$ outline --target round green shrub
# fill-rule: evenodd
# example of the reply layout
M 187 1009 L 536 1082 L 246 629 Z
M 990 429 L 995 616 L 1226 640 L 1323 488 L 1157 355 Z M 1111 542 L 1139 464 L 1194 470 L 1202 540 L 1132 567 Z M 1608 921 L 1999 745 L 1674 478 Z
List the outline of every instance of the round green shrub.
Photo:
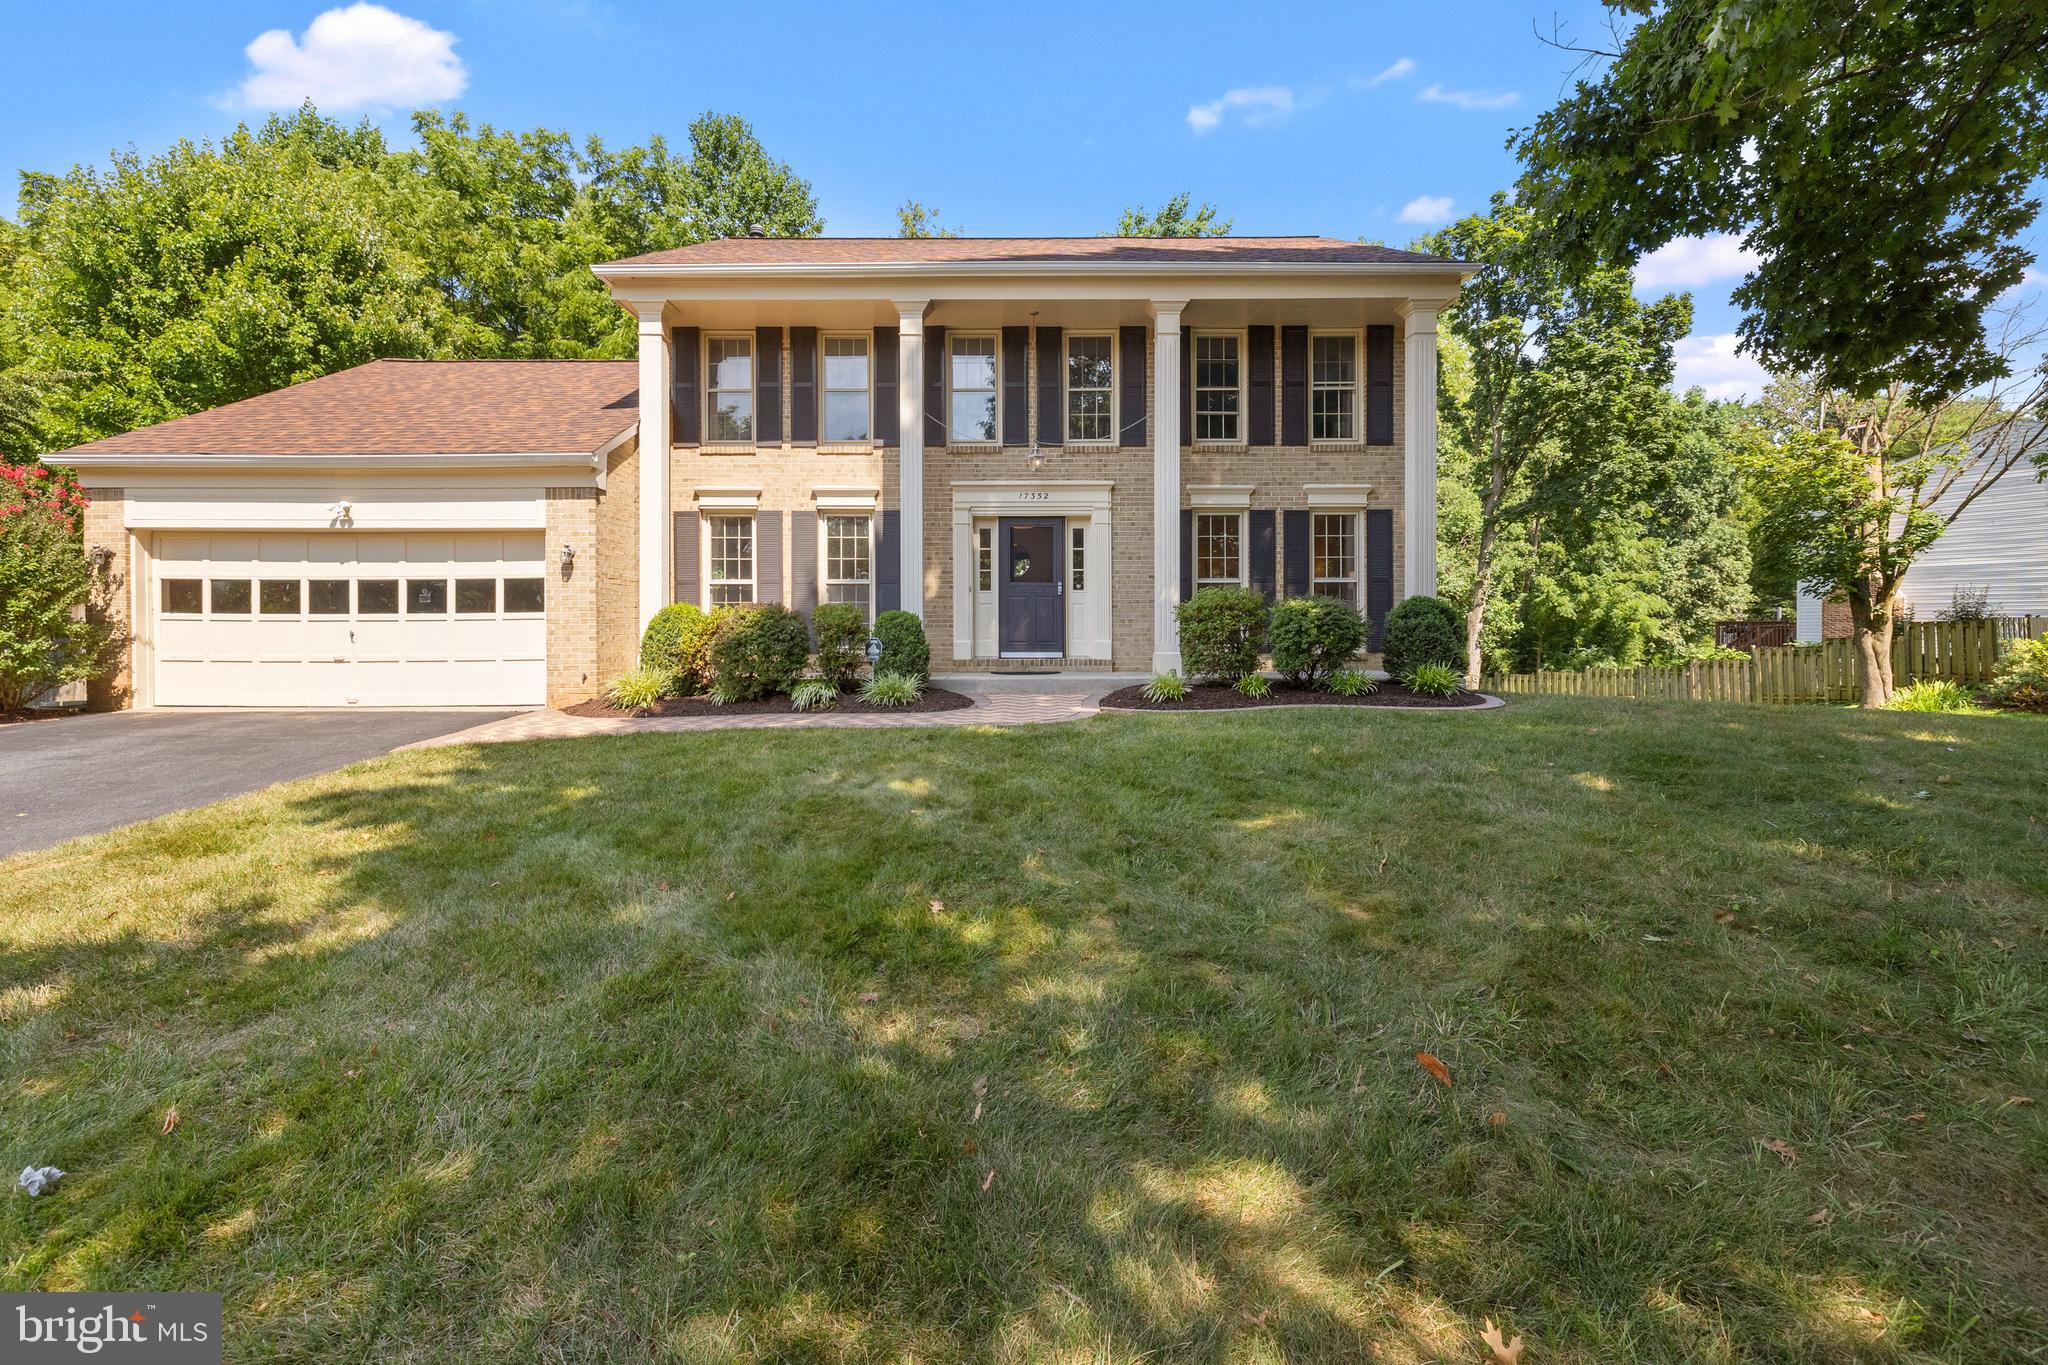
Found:
M 656 671 L 671 679 L 670 695 L 702 693 L 710 684 L 709 646 L 718 624 L 734 610 L 729 607 L 720 607 L 707 614 L 693 603 L 673 603 L 660 609 L 648 624 L 641 647 L 640 662 L 642 669 Z
M 1985 695 L 2000 704 L 2018 709 L 2048 712 L 2048 636 L 2037 639 L 2013 639 L 2004 645 L 1993 680 L 1985 690 Z
M 1268 621 L 1273 665 L 1289 682 L 1314 687 L 1352 659 L 1368 639 L 1368 625 L 1355 609 L 1337 598 L 1315 596 L 1286 599 L 1273 607 Z
M 836 685 L 849 686 L 856 682 L 867 661 L 865 652 L 868 635 L 868 627 L 864 611 L 850 604 L 828 603 L 819 605 L 811 612 L 811 626 L 816 639 L 818 670 L 823 677 Z
M 1262 594 L 1240 587 L 1214 586 L 1202 588 L 1175 609 L 1182 662 L 1191 677 L 1232 680 L 1257 671 L 1259 655 L 1267 634 L 1268 606 Z
M 711 687 L 728 702 L 751 700 L 773 693 L 788 692 L 804 670 L 809 654 L 809 637 L 801 617 L 777 604 L 759 604 L 735 609 L 717 624 L 710 647 Z
M 1420 665 L 1437 664 L 1462 670 L 1465 662 L 1465 623 L 1455 606 L 1439 597 L 1411 596 L 1394 607 L 1385 618 L 1382 639 L 1383 665 L 1390 675 L 1401 678 Z
M 930 673 L 930 651 L 921 619 L 911 613 L 900 611 L 887 611 L 879 614 L 874 623 L 874 636 L 882 642 L 881 658 L 873 665 L 876 673 L 896 673 L 922 680 L 927 679 Z

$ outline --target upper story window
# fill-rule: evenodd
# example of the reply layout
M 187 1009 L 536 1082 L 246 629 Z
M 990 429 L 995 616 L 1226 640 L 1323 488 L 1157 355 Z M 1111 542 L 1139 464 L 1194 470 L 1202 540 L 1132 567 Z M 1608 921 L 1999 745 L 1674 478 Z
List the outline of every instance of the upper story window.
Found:
M 1067 422 L 1066 439 L 1071 442 L 1109 442 L 1115 438 L 1113 411 L 1113 338 L 1108 335 L 1081 335 L 1067 337 Z
M 823 439 L 827 442 L 860 442 L 870 440 L 871 434 L 869 340 L 866 336 L 829 336 L 823 339 Z
M 751 336 L 711 337 L 707 342 L 709 377 L 707 439 L 714 442 L 746 442 L 754 439 L 754 374 Z
M 1349 334 L 1319 334 L 1311 337 L 1311 439 L 1317 441 L 1354 441 L 1358 439 L 1358 345 L 1356 336 Z
M 949 371 L 949 441 L 956 443 L 995 442 L 998 385 L 996 339 L 992 336 L 955 336 L 949 338 L 951 353 Z
M 709 604 L 713 606 L 753 602 L 755 576 L 754 543 L 755 518 L 750 515 L 721 515 L 708 518 L 708 552 Z
M 1200 442 L 1236 442 L 1242 440 L 1239 338 L 1233 334 L 1198 334 L 1193 341 L 1193 440 Z

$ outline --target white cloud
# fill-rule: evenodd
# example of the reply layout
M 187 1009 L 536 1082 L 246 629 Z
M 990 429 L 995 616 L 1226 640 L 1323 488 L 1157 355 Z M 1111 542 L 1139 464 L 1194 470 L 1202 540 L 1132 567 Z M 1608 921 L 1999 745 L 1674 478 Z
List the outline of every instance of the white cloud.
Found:
M 1516 102 L 1520 97 L 1518 92 L 1510 91 L 1494 92 L 1479 90 L 1447 90 L 1439 83 L 1432 83 L 1418 94 L 1418 101 L 1451 104 L 1467 110 L 1482 110 L 1503 108 Z
M 1411 224 L 1434 225 L 1445 223 L 1451 219 L 1453 202 L 1452 196 L 1436 196 L 1422 195 L 1408 202 L 1399 212 L 1398 221 Z
M 1417 68 L 1417 63 L 1411 58 L 1403 56 L 1364 82 L 1369 87 L 1378 85 L 1390 80 L 1400 79 L 1414 72 Z
M 284 28 L 261 33 L 244 49 L 252 70 L 224 103 L 250 109 L 290 108 L 310 99 L 324 111 L 405 107 L 450 99 L 460 94 L 467 84 L 466 68 L 453 51 L 455 36 L 376 4 L 361 2 L 323 12 L 297 38 Z
M 1761 397 L 1769 379 L 1767 372 L 1753 359 L 1737 352 L 1738 337 L 1732 333 L 1690 336 L 1681 340 L 1674 349 L 1675 369 L 1672 388 L 1680 394 L 1694 387 L 1702 388 L 1709 399 L 1722 400 Z
M 1688 288 L 1747 275 L 1760 265 L 1762 259 L 1731 234 L 1713 233 L 1705 236 L 1675 238 L 1640 259 L 1633 272 L 1638 288 Z
M 1215 101 L 1189 107 L 1186 117 L 1189 126 L 1197 135 L 1212 131 L 1233 113 L 1247 126 L 1256 128 L 1272 123 L 1294 111 L 1296 104 L 1293 90 L 1283 86 L 1234 88 Z

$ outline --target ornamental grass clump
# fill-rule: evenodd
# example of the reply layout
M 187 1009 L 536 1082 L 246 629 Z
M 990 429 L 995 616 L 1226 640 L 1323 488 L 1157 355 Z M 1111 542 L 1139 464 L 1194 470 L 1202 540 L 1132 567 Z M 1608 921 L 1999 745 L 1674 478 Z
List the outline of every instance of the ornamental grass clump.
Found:
M 1270 697 L 1273 692 L 1273 682 L 1262 673 L 1250 672 L 1239 677 L 1233 685 L 1234 690 L 1244 697 L 1251 699 L 1262 699 Z
M 1356 669 L 1342 669 L 1331 675 L 1326 685 L 1327 690 L 1336 695 L 1351 698 L 1369 696 L 1377 691 L 1377 681 L 1367 673 Z
M 1169 703 L 1185 699 L 1189 693 L 1189 687 L 1176 670 L 1152 675 L 1141 692 L 1146 701 L 1156 703 Z
M 862 701 L 869 705 L 888 708 L 908 707 L 918 701 L 923 694 L 923 684 L 921 679 L 905 674 L 890 672 L 876 672 L 862 688 L 860 695 Z
M 1462 679 L 1458 671 L 1448 665 L 1427 663 L 1415 666 L 1403 678 L 1404 684 L 1413 692 L 1419 695 L 1448 698 L 1455 695 L 1461 689 Z
M 835 708 L 838 702 L 838 688 L 832 681 L 822 678 L 806 678 L 796 683 L 790 693 L 793 710 L 800 711 L 828 710 Z
M 671 693 L 673 676 L 658 668 L 641 667 L 624 673 L 611 681 L 606 690 L 606 698 L 613 707 L 637 711 L 652 709 Z

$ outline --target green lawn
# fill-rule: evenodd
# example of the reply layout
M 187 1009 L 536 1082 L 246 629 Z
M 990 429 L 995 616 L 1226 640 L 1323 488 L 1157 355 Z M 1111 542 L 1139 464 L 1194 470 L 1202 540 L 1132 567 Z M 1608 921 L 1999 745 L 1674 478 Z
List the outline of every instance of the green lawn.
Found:
M 223 1290 L 231 1360 L 1479 1360 L 1486 1316 L 1529 1339 L 1525 1361 L 2018 1359 L 2048 1346 L 2048 723 L 2027 719 L 1543 699 L 1483 715 L 1311 712 L 1103 719 L 1034 729 L 690 734 L 417 752 L 0 864 L 3 1161 L 72 1171 L 52 1196 L 4 1199 L 1 1286 Z M 1448 1090 L 1416 1064 L 1422 1050 L 1449 1066 Z

